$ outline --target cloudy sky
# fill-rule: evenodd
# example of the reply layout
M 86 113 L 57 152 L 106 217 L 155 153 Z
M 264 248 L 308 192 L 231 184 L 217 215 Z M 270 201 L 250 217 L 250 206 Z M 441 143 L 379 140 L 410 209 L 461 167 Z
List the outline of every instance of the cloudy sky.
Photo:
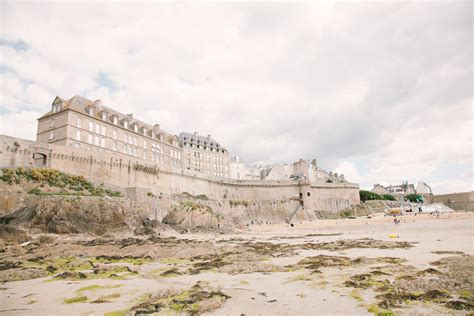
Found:
M 402 2 L 296 3 L 144 3 L 44 2 L 34 4 L 16 1 L 1 1 L 0 133 L 35 140 L 36 118 L 50 109 L 50 105 L 56 95 L 66 98 L 79 94 L 94 100 L 101 99 L 104 104 L 153 124 L 158 123 L 171 134 L 186 131 L 210 134 L 231 152 L 249 163 L 278 163 L 317 158 L 321 168 L 344 173 L 349 180 L 359 182 L 362 188 L 371 188 L 373 183 L 397 184 L 404 180 L 430 183 L 435 193 L 473 190 L 473 95 L 472 31 L 473 9 L 471 2 Z

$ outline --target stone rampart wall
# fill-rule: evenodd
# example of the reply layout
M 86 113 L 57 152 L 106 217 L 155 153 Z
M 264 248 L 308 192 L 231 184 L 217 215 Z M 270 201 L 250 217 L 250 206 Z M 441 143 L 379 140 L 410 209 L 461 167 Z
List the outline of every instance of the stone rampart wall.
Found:
M 338 211 L 359 203 L 359 188 L 357 184 L 345 183 L 330 183 L 318 185 L 294 181 L 230 180 L 219 180 L 197 176 L 191 172 L 175 168 L 163 168 L 159 165 L 153 165 L 143 160 L 119 153 L 113 154 L 66 147 L 58 145 L 46 144 L 0 135 L 0 166 L 7 167 L 27 167 L 40 166 L 43 161 L 46 167 L 57 169 L 69 173 L 83 176 L 94 182 L 125 188 L 139 188 L 147 190 L 155 195 L 167 195 L 187 192 L 193 195 L 203 194 L 214 200 L 284 201 L 296 200 L 301 197 L 307 210 L 315 210 Z

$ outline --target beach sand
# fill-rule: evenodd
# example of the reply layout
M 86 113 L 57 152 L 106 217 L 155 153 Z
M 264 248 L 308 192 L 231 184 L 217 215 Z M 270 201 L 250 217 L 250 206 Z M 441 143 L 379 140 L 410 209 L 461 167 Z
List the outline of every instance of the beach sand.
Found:
M 2 262 L 19 263 L 15 268 L 1 270 L 4 282 L 0 287 L 0 315 L 103 315 L 113 311 L 117 315 L 131 313 L 142 308 L 162 314 L 265 315 L 372 315 L 380 313 L 402 315 L 465 315 L 472 312 L 474 214 L 458 212 L 432 217 L 427 214 L 403 216 L 400 224 L 394 224 L 392 218 L 380 216 L 369 218 L 331 220 L 297 223 L 292 227 L 285 225 L 252 225 L 232 235 L 198 234 L 172 234 L 142 241 L 130 237 L 127 242 L 104 238 L 85 244 L 95 238 L 82 236 L 62 236 L 49 245 L 8 245 L 1 255 Z M 26 278 L 26 271 L 45 269 L 52 265 L 55 270 L 33 279 Z M 82 279 L 74 275 L 54 277 L 67 269 L 74 272 L 83 271 L 87 277 Z M 117 269 L 114 275 L 96 271 L 112 271 L 110 267 L 127 267 L 131 270 Z M 69 263 L 57 263 L 63 257 L 68 257 Z M 405 293 L 397 302 L 394 293 Z M 201 296 L 190 290 L 195 284 Z M 117 257 L 100 260 L 101 255 Z M 136 257 L 128 260 L 120 257 L 128 255 Z M 80 265 L 90 260 L 92 266 Z

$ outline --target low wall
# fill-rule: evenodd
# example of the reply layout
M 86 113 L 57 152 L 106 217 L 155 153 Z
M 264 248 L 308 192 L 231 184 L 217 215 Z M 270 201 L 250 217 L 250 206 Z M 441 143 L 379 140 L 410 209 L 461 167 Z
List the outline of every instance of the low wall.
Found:
M 439 195 L 434 195 L 430 196 L 429 201 L 432 203 L 442 203 L 451 208 L 455 210 L 474 211 L 474 192 L 473 191 L 469 192 L 455 193 Z
M 338 211 L 360 202 L 358 185 L 350 183 L 329 183 L 317 185 L 308 182 L 294 181 L 220 180 L 198 176 L 191 172 L 177 168 L 163 168 L 158 164 L 151 164 L 145 160 L 119 153 L 112 154 L 41 143 L 0 135 L 0 166 L 7 167 L 21 167 L 44 166 L 72 174 L 81 175 L 95 182 L 125 188 L 140 188 L 141 196 L 147 190 L 155 195 L 169 195 L 187 192 L 193 195 L 205 194 L 212 200 L 285 201 L 301 199 L 306 210 L 315 210 Z

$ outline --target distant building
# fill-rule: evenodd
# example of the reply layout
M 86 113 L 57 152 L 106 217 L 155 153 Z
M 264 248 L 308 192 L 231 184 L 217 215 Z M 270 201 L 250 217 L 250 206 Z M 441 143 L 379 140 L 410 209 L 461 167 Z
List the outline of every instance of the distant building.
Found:
M 183 132 L 178 135 L 179 142 L 183 149 L 183 168 L 197 172 L 209 176 L 221 178 L 230 178 L 230 156 L 227 150 L 209 135 L 203 137 L 196 132 L 193 133 Z
M 312 183 L 336 183 L 347 182 L 344 175 L 326 171 L 318 168 L 316 158 L 310 161 L 301 159 L 292 164 L 279 164 L 267 166 L 261 169 L 262 179 L 267 180 L 308 180 Z
M 370 191 L 376 193 L 380 195 L 388 194 L 389 193 L 387 189 L 386 188 L 379 184 L 375 184 L 373 189 Z
M 371 191 L 372 192 L 382 195 L 385 194 L 390 194 L 396 196 L 414 194 L 432 194 L 431 187 L 426 184 L 427 183 L 422 182 L 418 182 L 416 189 L 414 184 L 410 184 L 407 182 L 403 182 L 402 184 L 398 185 L 383 186 L 379 184 L 375 184 Z
M 424 182 L 420 182 L 422 181 L 418 182 L 416 188 L 416 192 L 419 194 L 432 194 L 432 190 L 430 186 Z
M 230 178 L 240 180 L 261 180 L 261 168 L 257 166 L 248 166 L 237 156 L 231 158 L 230 169 Z

